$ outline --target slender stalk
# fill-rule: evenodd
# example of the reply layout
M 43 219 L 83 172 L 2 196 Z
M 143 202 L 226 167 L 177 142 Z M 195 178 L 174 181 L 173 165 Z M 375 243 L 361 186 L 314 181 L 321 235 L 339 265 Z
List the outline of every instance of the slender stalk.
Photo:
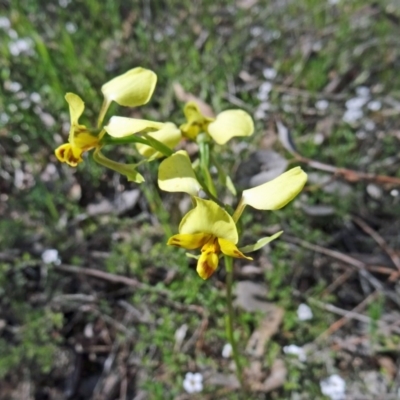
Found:
M 114 145 L 126 144 L 135 143 L 140 143 L 148 146 L 153 148 L 162 154 L 167 157 L 173 154 L 173 151 L 161 142 L 156 139 L 149 136 L 145 134 L 143 134 L 144 137 L 137 135 L 132 135 L 120 138 L 115 138 L 108 135 L 103 137 L 100 144 L 109 145 L 107 144 Z
M 111 101 L 104 99 L 101 109 L 99 113 L 97 124 L 97 126 L 99 129 L 102 125 L 104 118 L 111 103 Z
M 236 366 L 236 374 L 239 381 L 242 389 L 245 390 L 245 386 L 243 378 L 243 371 L 237 347 L 237 344 L 234 337 L 234 332 L 233 323 L 234 319 L 233 304 L 232 295 L 233 273 L 233 259 L 228 256 L 224 256 L 225 263 L 226 269 L 226 286 L 227 302 L 228 314 L 226 318 L 226 329 L 229 342 L 232 347 L 233 358 Z
M 246 206 L 244 203 L 243 197 L 242 197 L 239 202 L 232 216 L 233 219 L 235 223 L 237 223 Z
M 216 189 L 214 184 L 209 170 L 210 160 L 210 148 L 209 144 L 203 135 L 198 135 L 197 141 L 199 146 L 200 160 L 200 168 L 207 191 L 211 193 L 215 197 L 217 197 Z

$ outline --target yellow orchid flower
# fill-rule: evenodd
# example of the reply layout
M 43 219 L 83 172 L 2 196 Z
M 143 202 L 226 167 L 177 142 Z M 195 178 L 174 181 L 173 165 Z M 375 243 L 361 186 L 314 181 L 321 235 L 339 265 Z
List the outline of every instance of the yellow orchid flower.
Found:
M 98 124 L 97 135 L 92 131 L 83 125 L 79 124 L 79 119 L 83 113 L 85 107 L 83 101 L 78 95 L 71 93 L 67 93 L 65 98 L 69 105 L 70 118 L 71 124 L 69 135 L 68 142 L 60 146 L 55 150 L 55 154 L 58 160 L 66 163 L 75 168 L 79 163 L 83 161 L 82 156 L 84 152 L 95 148 L 101 149 L 100 141 L 106 132 L 101 129 L 102 122 L 110 104 L 113 100 L 120 105 L 125 106 L 133 107 L 146 104 L 152 96 L 155 86 L 157 78 L 154 72 L 143 68 L 137 67 L 113 79 L 102 86 L 102 92 L 104 96 L 104 102 L 98 118 Z M 127 136 L 126 132 L 115 136 L 120 137 Z M 147 121 L 146 127 L 150 126 L 152 121 Z
M 79 163 L 83 161 L 82 157 L 82 153 L 98 146 L 100 138 L 90 133 L 86 126 L 79 124 L 79 120 L 85 108 L 83 100 L 78 95 L 71 93 L 67 93 L 65 98 L 69 105 L 70 119 L 71 123 L 69 135 L 68 143 L 61 145 L 55 150 L 55 154 L 59 161 L 64 162 L 75 168 Z
M 219 257 L 222 253 L 230 257 L 252 259 L 246 256 L 237 248 L 238 234 L 235 222 L 229 214 L 222 208 L 212 201 L 202 199 L 197 197 L 193 197 L 196 207 L 187 213 L 183 218 L 179 227 L 179 234 L 173 236 L 168 240 L 167 244 L 172 245 L 190 250 L 201 248 L 201 254 L 198 260 L 197 267 L 197 272 L 202 279 L 208 279 L 218 267 Z
M 242 110 L 227 110 L 220 113 L 214 118 L 207 117 L 202 114 L 198 106 L 195 102 L 188 102 L 184 108 L 184 112 L 187 122 L 180 126 L 183 136 L 193 140 L 195 140 L 198 134 L 205 131 L 218 144 L 223 145 L 233 137 L 240 136 L 249 136 L 253 134 L 254 130 L 254 125 L 251 116 L 246 112 Z

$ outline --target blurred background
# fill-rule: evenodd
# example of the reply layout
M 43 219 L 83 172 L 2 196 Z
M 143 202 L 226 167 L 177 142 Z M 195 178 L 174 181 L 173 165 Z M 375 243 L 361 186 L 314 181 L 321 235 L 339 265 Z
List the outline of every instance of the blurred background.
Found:
M 245 140 L 233 140 L 217 154 L 239 188 L 268 181 L 288 168 L 299 164 L 309 173 L 309 183 L 301 195 L 281 212 L 261 213 L 247 210 L 243 219 L 245 244 L 283 228 L 285 235 L 254 255 L 254 261 L 235 260 L 237 335 L 254 399 L 399 399 L 400 301 L 399 273 L 400 157 L 399 148 L 400 74 L 400 13 L 397 1 L 278 0 L 180 1 L 173 0 L 109 1 L 2 1 L 0 6 L 0 400 L 173 399 L 240 399 L 224 328 L 226 310 L 223 267 L 206 283 L 195 273 L 195 261 L 186 257 L 185 251 L 165 246 L 168 234 L 175 233 L 183 212 L 191 205 L 186 196 L 170 196 L 155 190 L 157 162 L 142 168 L 147 184 L 137 185 L 95 164 L 89 155 L 76 170 L 56 161 L 53 150 L 68 138 L 69 118 L 65 92 L 80 94 L 87 106 L 81 123 L 94 124 L 102 101 L 100 86 L 108 80 L 136 66 L 151 68 L 158 76 L 158 84 L 150 104 L 134 110 L 113 106 L 112 114 L 183 123 L 183 102 L 195 98 L 216 113 L 229 108 L 243 108 L 255 118 L 256 134 Z M 136 162 L 135 150 L 127 147 L 106 150 L 115 160 Z M 196 155 L 196 147 L 187 143 L 185 149 Z

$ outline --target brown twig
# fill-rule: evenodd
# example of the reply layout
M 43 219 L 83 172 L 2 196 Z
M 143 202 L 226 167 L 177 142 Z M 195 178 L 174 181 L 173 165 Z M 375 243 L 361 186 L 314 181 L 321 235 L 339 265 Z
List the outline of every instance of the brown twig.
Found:
M 345 254 L 339 252 L 335 250 L 328 249 L 318 245 L 312 244 L 303 240 L 294 237 L 290 237 L 286 235 L 281 236 L 285 241 L 296 244 L 308 249 L 328 256 L 334 258 L 347 264 L 356 267 L 360 274 L 362 276 L 366 279 L 375 290 L 381 291 L 393 301 L 400 306 L 400 299 L 398 295 L 394 292 L 389 290 L 377 279 L 368 271 L 368 266 L 363 262 L 355 258 Z
M 343 315 L 344 316 L 335 322 L 325 331 L 316 338 L 315 341 L 319 341 L 325 339 L 341 328 L 349 321 L 353 319 L 366 323 L 370 323 L 373 321 L 370 317 L 360 314 L 371 301 L 375 300 L 379 293 L 378 291 L 375 291 L 367 297 L 360 303 L 354 308 L 350 311 L 344 310 L 333 305 L 324 303 L 313 299 L 309 299 L 313 303 L 318 306 L 326 310 L 339 315 Z
M 357 182 L 362 180 L 374 182 L 378 184 L 390 184 L 396 186 L 400 186 L 400 178 L 383 175 L 378 175 L 349 169 L 345 168 L 341 168 L 304 157 L 298 153 L 294 146 L 289 130 L 278 118 L 276 121 L 276 125 L 278 132 L 278 136 L 282 145 L 288 151 L 294 156 L 297 161 L 308 165 L 313 168 L 331 173 L 335 176 L 340 177 L 350 182 Z
M 299 154 L 295 152 L 291 152 L 297 161 L 304 163 L 310 166 L 310 167 L 334 174 L 335 176 L 340 177 L 350 182 L 357 182 L 362 180 L 369 181 L 380 184 L 390 184 L 395 186 L 400 185 L 400 178 L 383 175 L 377 175 L 372 173 L 368 173 L 360 171 L 357 171 L 345 168 L 340 168 L 304 157 Z
M 356 216 L 352 216 L 352 220 L 366 233 L 372 237 L 375 241 L 388 255 L 397 269 L 396 277 L 400 271 L 400 258 L 394 250 L 390 248 L 382 236 L 372 228 L 364 221 L 360 218 Z
M 125 276 L 108 273 L 100 270 L 85 268 L 63 264 L 55 266 L 53 268 L 59 271 L 81 275 L 84 275 L 114 283 L 121 284 L 134 288 L 155 292 L 165 295 L 171 295 L 168 291 L 150 286 L 146 284 L 140 282 L 135 279 L 126 277 Z

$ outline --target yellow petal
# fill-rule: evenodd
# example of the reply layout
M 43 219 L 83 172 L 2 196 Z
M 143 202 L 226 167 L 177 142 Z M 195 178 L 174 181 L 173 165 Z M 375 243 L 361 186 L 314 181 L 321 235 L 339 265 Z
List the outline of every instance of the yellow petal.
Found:
M 220 248 L 217 237 L 211 236 L 207 242 L 203 246 L 201 250 L 201 255 L 198 261 L 197 266 L 197 271 L 199 275 L 202 279 L 208 279 L 214 272 L 218 266 L 219 260 Z
M 71 126 L 76 125 L 78 125 L 78 121 L 83 112 L 85 107 L 84 104 L 83 100 L 77 95 L 73 93 L 67 93 L 65 96 L 65 100 L 68 102 L 70 115 Z
M 249 114 L 242 110 L 228 110 L 220 113 L 215 120 L 208 125 L 208 132 L 213 139 L 220 145 L 224 144 L 233 137 L 238 136 L 249 136 L 253 134 L 254 128 L 253 120 Z
M 242 196 L 243 205 L 249 205 L 254 208 L 261 210 L 276 210 L 282 208 L 297 196 L 303 188 L 307 180 L 307 174 L 299 167 L 294 167 L 273 180 L 259 186 L 243 191 Z
M 110 119 L 108 126 L 103 127 L 109 135 L 116 138 L 120 138 L 132 135 L 142 131 L 149 130 L 158 130 L 162 128 L 164 124 L 163 123 L 140 119 L 136 119 L 124 117 L 114 116 Z
M 205 280 L 209 278 L 215 271 L 217 269 L 219 261 L 219 257 L 216 253 L 212 253 L 208 254 L 202 253 L 198 261 L 196 270 L 198 274 L 201 278 Z
M 67 143 L 60 146 L 55 150 L 55 154 L 57 158 L 60 162 L 64 162 L 73 167 L 76 167 L 79 163 L 83 161 L 82 156 L 82 152 L 83 151 L 78 148 L 73 147 L 70 143 Z
M 206 130 L 209 123 L 215 119 L 206 117 L 200 112 L 199 106 L 194 102 L 192 101 L 185 104 L 184 111 L 187 123 L 181 125 L 180 128 L 184 136 L 185 136 L 193 140 L 196 138 L 199 133 Z
M 106 100 L 108 102 L 114 101 L 120 105 L 130 107 L 134 107 L 146 104 L 150 99 L 154 91 L 157 80 L 157 76 L 153 71 L 139 67 L 137 67 L 115 78 L 103 85 L 101 89 Z
M 219 238 L 218 240 L 222 253 L 223 253 L 228 256 L 236 258 L 242 258 L 250 260 L 252 260 L 252 258 L 245 255 L 239 250 L 235 244 L 225 239 Z
M 196 207 L 187 213 L 182 220 L 179 227 L 179 232 L 186 234 L 204 233 L 211 234 L 218 238 L 226 239 L 235 244 L 238 242 L 238 235 L 236 226 L 231 216 L 221 207 L 212 201 L 202 199 L 197 197 L 193 197 L 196 203 Z
M 99 138 L 98 137 L 91 134 L 87 131 L 86 130 L 81 132 L 77 131 L 74 132 L 72 142 L 74 147 L 77 147 L 83 151 L 86 151 L 91 149 L 97 146 L 99 142 Z
M 195 176 L 190 159 L 186 151 L 181 150 L 161 162 L 158 173 L 158 184 L 161 190 L 169 192 L 180 192 L 187 193 L 191 195 L 197 195 L 201 187 Z M 196 233 L 195 231 L 190 233 Z
M 148 136 L 151 136 L 171 149 L 175 147 L 179 142 L 181 138 L 181 133 L 174 123 L 164 123 L 161 129 L 154 132 L 149 133 Z M 136 146 L 141 155 L 147 158 L 151 157 L 154 159 L 162 156 L 163 154 L 151 147 L 140 143 L 136 144 Z
M 211 236 L 203 233 L 199 233 L 197 234 L 178 234 L 173 236 L 168 239 L 167 245 L 171 245 L 183 248 L 190 250 L 193 250 L 201 247 L 209 240 Z

